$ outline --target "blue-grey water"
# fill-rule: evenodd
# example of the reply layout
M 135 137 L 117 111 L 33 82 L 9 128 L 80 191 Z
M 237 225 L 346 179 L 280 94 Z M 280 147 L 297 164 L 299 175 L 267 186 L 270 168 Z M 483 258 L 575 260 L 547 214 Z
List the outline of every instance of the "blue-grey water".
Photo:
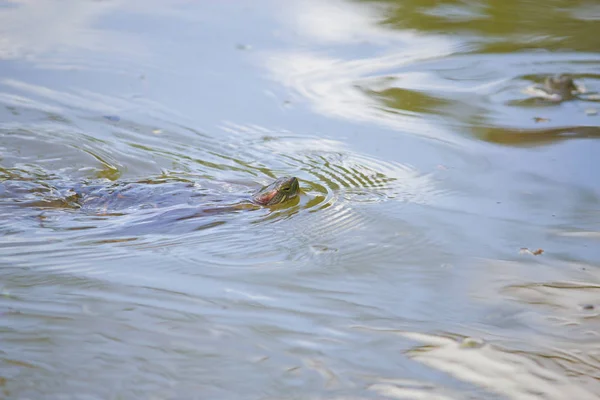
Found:
M 600 388 L 600 68 L 600 8 L 596 1 L 360 1 L 340 0 L 238 1 L 0 0 L 0 399 L 598 399 Z M 246 200 L 256 189 L 285 174 L 299 177 L 302 192 L 298 200 L 276 208 L 227 208 L 226 213 L 205 210 Z M 561 72 L 572 76 L 585 93 L 561 103 L 535 99 L 525 89 Z M 97 195 L 93 206 L 83 207 L 77 197 L 83 190 Z

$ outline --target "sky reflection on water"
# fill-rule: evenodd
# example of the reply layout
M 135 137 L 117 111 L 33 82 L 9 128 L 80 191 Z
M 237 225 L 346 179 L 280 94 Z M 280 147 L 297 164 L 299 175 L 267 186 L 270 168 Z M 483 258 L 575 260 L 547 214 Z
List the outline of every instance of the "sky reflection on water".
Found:
M 0 9 L 0 281 L 0 398 L 285 398 L 594 399 L 599 390 L 598 325 L 600 186 L 594 171 L 598 171 L 598 101 L 600 60 L 595 43 L 596 5 L 592 3 L 481 2 L 365 1 L 224 2 L 68 1 L 2 2 Z M 304 192 L 298 202 L 275 210 L 261 208 L 224 213 L 196 213 L 208 205 L 233 204 L 280 175 L 296 175 Z M 522 90 L 552 73 L 570 73 L 593 95 L 555 104 L 533 101 Z M 119 210 L 78 208 L 71 197 L 79 185 L 118 187 L 131 181 L 142 185 L 136 198 L 107 197 Z M 522 248 L 545 250 L 540 256 L 518 250 Z

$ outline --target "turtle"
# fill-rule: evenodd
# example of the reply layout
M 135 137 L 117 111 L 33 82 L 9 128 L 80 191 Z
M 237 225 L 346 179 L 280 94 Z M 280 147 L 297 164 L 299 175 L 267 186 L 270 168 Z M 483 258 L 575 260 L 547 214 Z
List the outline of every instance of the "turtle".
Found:
M 297 197 L 300 191 L 298 178 L 291 176 L 283 176 L 260 188 L 249 197 L 244 195 L 236 202 L 232 201 L 236 196 L 219 196 L 205 190 L 198 190 L 193 183 L 185 182 L 148 181 L 132 183 L 116 183 L 111 185 L 79 183 L 68 186 L 64 184 L 49 185 L 45 182 L 39 185 L 24 182 L 20 184 L 15 180 L 0 182 L 0 194 L 5 204 L 10 204 L 43 208 L 62 208 L 81 209 L 94 214 L 121 214 L 120 210 L 131 209 L 164 208 L 184 204 L 200 208 L 204 213 L 208 210 L 221 211 L 263 207 L 271 207 L 283 204 Z
M 575 98 L 577 94 L 585 93 L 584 88 L 575 84 L 574 79 L 565 74 L 558 74 L 560 75 L 548 76 L 546 77 L 542 85 L 534 85 L 525 89 L 525 93 L 540 98 L 554 102 L 559 102 Z

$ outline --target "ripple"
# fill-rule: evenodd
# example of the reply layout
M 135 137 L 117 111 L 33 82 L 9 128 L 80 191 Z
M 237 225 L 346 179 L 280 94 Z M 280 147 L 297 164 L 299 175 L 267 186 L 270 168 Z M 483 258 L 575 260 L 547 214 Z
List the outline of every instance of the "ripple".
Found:
M 247 127 L 236 125 L 237 132 L 243 132 L 244 141 L 242 145 L 249 157 L 264 158 L 266 154 L 275 154 L 279 156 L 275 161 L 273 169 L 279 168 L 297 176 L 305 182 L 307 193 L 321 194 L 322 198 L 317 204 L 310 204 L 313 208 L 341 199 L 345 201 L 365 203 L 395 200 L 423 204 L 429 203 L 442 194 L 436 186 L 431 174 L 426 174 L 409 165 L 394 161 L 386 161 L 353 151 L 342 142 L 335 140 L 295 135 L 287 131 L 275 131 L 253 126 Z
M 347 237 L 350 233 L 359 231 L 374 222 L 373 212 L 363 212 L 362 208 L 377 203 L 390 202 L 406 204 L 432 204 L 447 193 L 438 187 L 432 175 L 423 173 L 409 165 L 391 161 L 385 161 L 349 150 L 343 143 L 334 140 L 310 137 L 300 137 L 288 131 L 275 131 L 253 126 L 230 126 L 231 132 L 243 132 L 244 147 L 245 151 L 251 153 L 260 147 L 261 151 L 278 155 L 279 167 L 300 177 L 302 189 L 305 193 L 297 209 L 293 210 L 295 238 L 300 250 L 292 258 L 297 260 L 322 254 L 326 257 L 338 257 L 339 246 L 327 244 L 326 240 L 336 237 Z M 423 235 L 417 240 L 425 247 L 431 244 Z M 333 250 L 323 253 L 314 251 L 315 246 L 319 248 L 324 247 Z M 272 214 L 258 219 L 257 224 L 272 218 Z M 398 251 L 397 247 L 390 245 L 391 251 Z M 325 243 L 317 242 L 320 237 Z
M 535 52 L 511 54 L 473 54 L 471 46 L 439 37 L 405 38 L 400 35 L 396 39 L 403 44 L 387 54 L 351 59 L 324 57 L 322 53 L 293 52 L 264 54 L 265 66 L 274 79 L 304 99 L 320 113 L 330 116 L 379 125 L 395 131 L 421 136 L 454 145 L 463 144 L 464 132 L 470 132 L 473 136 L 487 140 L 487 129 L 509 128 L 521 132 L 522 140 L 532 143 L 536 140 L 527 134 L 530 130 L 538 139 L 539 121 L 544 120 L 549 129 L 597 126 L 595 119 L 596 108 L 585 108 L 597 104 L 599 91 L 598 56 L 593 53 Z M 559 105 L 533 101 L 521 92 L 534 81 L 540 81 L 545 76 L 569 72 L 588 91 L 573 102 L 576 106 L 566 113 Z M 562 140 L 566 135 L 550 135 L 547 141 Z M 571 137 L 582 137 L 586 132 L 577 133 Z M 476 64 L 477 72 L 471 67 Z
M 363 209 L 373 204 L 388 202 L 425 205 L 433 203 L 446 193 L 436 187 L 432 175 L 422 173 L 410 166 L 395 162 L 386 162 L 348 150 L 342 143 L 333 140 L 298 136 L 288 131 L 275 131 L 263 127 L 228 124 L 226 130 L 241 142 L 235 157 L 239 159 L 253 159 L 270 161 L 271 169 L 257 168 L 269 175 L 291 174 L 299 177 L 303 194 L 296 204 L 288 204 L 281 209 L 240 212 L 215 229 L 185 239 L 186 244 L 197 247 L 197 256 L 184 249 L 172 248 L 172 253 L 191 262 L 222 267 L 289 268 L 306 267 L 309 259 L 321 266 L 343 260 L 363 260 L 367 262 L 394 254 L 424 251 L 435 242 L 416 227 L 400 220 L 395 232 L 386 232 L 386 238 L 376 243 L 365 242 L 365 238 L 374 233 L 369 227 L 377 224 L 378 214 Z M 257 165 L 249 163 L 249 169 Z
M 22 124 L 19 130 L 9 132 L 0 142 L 14 149 L 33 139 L 41 144 L 51 142 L 56 146 L 56 161 L 38 164 L 34 173 L 21 172 L 18 153 L 14 153 L 10 167 L 3 173 L 18 181 L 30 180 L 50 187 L 38 195 L 44 200 L 67 200 L 72 186 L 100 194 L 100 200 L 84 203 L 84 209 L 57 217 L 65 204 L 57 204 L 58 209 L 44 217 L 44 223 L 35 229 L 50 229 L 63 244 L 56 246 L 58 252 L 70 242 L 69 263 L 75 272 L 102 273 L 102 262 L 94 262 L 96 271 L 89 270 L 85 257 L 97 260 L 113 257 L 119 258 L 132 249 L 149 256 L 155 253 L 179 260 L 176 264 L 154 265 L 160 270 L 176 268 L 182 274 L 196 274 L 191 270 L 180 270 L 183 265 L 199 265 L 221 268 L 305 268 L 309 265 L 330 265 L 337 260 L 371 260 L 407 251 L 412 244 L 414 252 L 431 244 L 418 228 L 411 234 L 389 232 L 376 244 L 364 240 L 374 233 L 370 227 L 380 217 L 375 213 L 366 211 L 365 207 L 388 202 L 404 204 L 430 204 L 443 195 L 432 176 L 400 162 L 383 160 L 351 150 L 340 141 L 299 135 L 292 132 L 253 125 L 224 123 L 219 133 L 205 133 L 164 121 L 153 124 L 143 124 L 123 118 L 116 122 L 99 117 L 84 119 L 88 126 L 110 131 L 110 135 L 101 140 L 86 134 L 77 127 L 57 120 L 45 125 Z M 228 205 L 249 197 L 256 188 L 280 175 L 294 175 L 299 177 L 303 194 L 294 202 L 270 209 L 244 210 L 227 209 Z M 69 155 L 71 167 L 64 168 L 60 155 Z M 90 172 L 90 159 L 101 166 Z M 399 229 L 412 230 L 405 223 L 399 221 Z M 100 255 L 107 248 L 115 249 L 105 255 Z M 136 165 L 139 170 L 133 172 L 129 165 Z M 210 207 L 215 207 L 216 213 L 208 212 Z M 109 196 L 107 204 L 101 197 Z M 51 257 L 49 266 L 56 264 Z
M 402 52 L 394 53 L 372 58 L 346 60 L 326 58 L 319 54 L 292 52 L 285 54 L 265 54 L 266 68 L 272 73 L 273 79 L 290 88 L 309 101 L 317 111 L 326 115 L 362 122 L 369 122 L 391 129 L 414 134 L 436 140 L 442 140 L 448 143 L 457 143 L 457 138 L 440 132 L 441 128 L 430 121 L 435 118 L 424 119 L 414 112 L 394 112 L 390 107 L 382 108 L 378 100 L 373 98 L 373 93 L 366 89 L 362 82 L 365 78 L 393 68 L 405 68 L 409 65 L 437 58 L 444 54 L 449 55 L 453 50 L 453 44 L 441 39 L 439 43 L 429 39 L 423 44 L 418 37 L 411 37 L 401 44 Z
M 458 340 L 454 337 L 437 336 L 413 332 L 397 332 L 401 336 L 424 343 L 406 352 L 408 357 L 430 367 L 449 374 L 455 378 L 478 386 L 494 393 L 512 398 L 533 398 L 562 399 L 574 396 L 579 399 L 595 399 L 598 385 L 596 378 L 598 371 L 598 364 L 594 359 L 585 366 L 585 370 L 578 365 L 581 361 L 579 356 L 570 356 L 569 351 L 553 348 L 543 349 L 538 352 L 518 350 L 491 344 L 470 348 L 463 345 L 471 338 Z M 586 346 L 585 351 L 594 351 L 594 346 Z

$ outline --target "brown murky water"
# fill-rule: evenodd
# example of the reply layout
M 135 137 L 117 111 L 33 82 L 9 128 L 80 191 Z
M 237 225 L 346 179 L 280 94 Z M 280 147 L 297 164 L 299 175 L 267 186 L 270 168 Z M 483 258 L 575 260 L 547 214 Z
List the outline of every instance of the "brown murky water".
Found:
M 600 388 L 600 146 L 600 8 L 596 1 L 250 1 L 233 2 L 159 1 L 0 1 L 0 399 L 597 399 Z M 303 191 L 299 201 L 281 207 L 194 214 L 204 206 L 236 203 L 276 176 L 297 175 Z M 561 103 L 534 98 L 525 89 L 559 72 L 571 75 L 586 92 Z M 89 189 L 109 199 L 97 207 L 79 208 L 77 193 Z

